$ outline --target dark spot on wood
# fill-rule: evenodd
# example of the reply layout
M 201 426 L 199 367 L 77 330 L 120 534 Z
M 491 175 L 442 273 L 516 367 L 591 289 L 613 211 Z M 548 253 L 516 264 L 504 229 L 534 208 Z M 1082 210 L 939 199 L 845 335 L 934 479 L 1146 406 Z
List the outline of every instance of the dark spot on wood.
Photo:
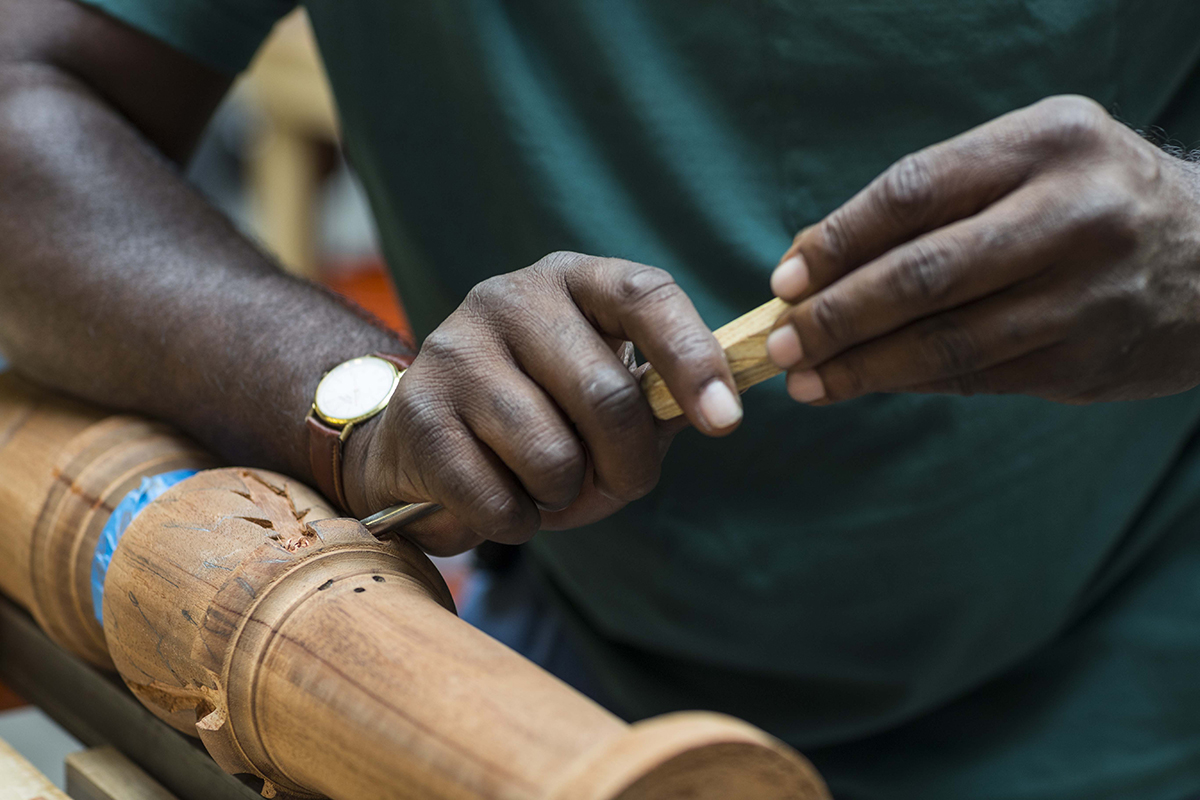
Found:
M 358 587 L 354 589 L 355 594 L 356 593 L 362 593 L 366 591 L 366 589 L 362 587 Z
M 376 575 L 371 578 L 376 582 L 381 583 L 385 582 L 385 580 L 382 576 Z
M 90 495 L 75 483 L 75 478 L 68 474 L 56 470 L 55 479 L 66 487 L 70 493 L 79 497 L 88 503 L 90 509 L 94 510 L 102 508 L 111 513 L 115 510 L 115 507 L 101 499 Z
M 333 585 L 334 581 L 330 579 L 318 587 L 318 591 L 322 591 L 327 589 Z

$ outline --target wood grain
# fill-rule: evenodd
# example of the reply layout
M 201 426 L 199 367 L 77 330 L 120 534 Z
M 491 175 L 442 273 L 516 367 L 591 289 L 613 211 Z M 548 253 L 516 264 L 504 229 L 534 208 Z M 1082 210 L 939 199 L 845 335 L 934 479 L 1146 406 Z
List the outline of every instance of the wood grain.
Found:
M 106 746 L 70 753 L 65 760 L 67 793 L 74 800 L 176 800 L 176 798 L 135 764 L 113 747 Z
M 32 609 L 34 602 L 30 567 L 33 532 L 44 501 L 58 479 L 57 462 L 69 442 L 88 427 L 106 416 L 103 412 L 53 396 L 8 372 L 0 376 L 0 508 L 4 513 L 5 529 L 0 541 L 0 587 L 11 598 L 27 609 Z
M 45 392 L 9 373 L 0 376 L 0 508 L 4 513 L 4 535 L 0 537 L 0 589 L 32 613 L 52 640 L 95 665 L 111 669 L 103 634 L 92 609 L 91 570 L 95 547 L 103 527 L 116 504 L 145 477 L 178 469 L 203 469 L 217 465 L 214 458 L 164 425 L 132 416 L 112 415 Z
M 127 530 L 110 568 L 104 606 L 107 639 L 114 662 L 134 693 L 156 714 L 180 730 L 195 732 L 224 769 L 265 777 L 273 792 L 351 800 L 395 798 L 400 787 L 417 798 L 511 798 L 515 800 L 611 800 L 618 797 L 728 798 L 732 786 L 740 798 L 823 798 L 821 780 L 798 754 L 747 725 L 715 715 L 692 715 L 658 727 L 632 727 L 525 659 L 456 617 L 446 585 L 426 557 L 405 540 L 377 541 L 356 520 L 336 519 L 317 493 L 284 477 L 262 471 L 231 468 L 206 471 L 172 488 L 144 511 Z M 752 779 L 766 769 L 771 781 Z
M 0 740 L 0 800 L 69 800 L 68 796 L 62 793 L 52 782 L 12 748 L 7 742 Z
M 51 642 L 28 613 L 0 594 L 0 677 L 39 707 L 58 724 L 87 747 L 114 745 L 181 800 L 257 800 L 260 792 L 239 778 L 223 772 L 197 739 L 168 728 L 132 695 L 116 673 L 106 674 Z
M 767 357 L 765 342 L 779 317 L 792 306 L 779 299 L 775 298 L 714 331 L 714 335 L 724 351 L 739 392 L 743 392 L 749 388 L 782 372 Z M 643 375 L 641 385 L 656 417 L 665 421 L 680 416 L 683 412 L 658 372 L 652 366 Z
M 160 425 L 63 405 L 0 380 L 0 429 L 12 433 L 0 450 L 0 474 L 25 481 L 29 493 L 0 495 L 0 519 L 19 519 L 0 536 L 26 558 L 22 564 L 0 564 L 0 588 L 19 591 L 56 640 L 96 663 L 112 663 L 136 697 L 165 723 L 200 740 L 222 769 L 265 779 L 264 795 L 363 800 L 393 798 L 507 800 L 604 800 L 654 798 L 777 800 L 828 797 L 819 776 L 799 754 L 747 724 L 714 714 L 676 715 L 631 726 L 508 648 L 457 618 L 446 584 L 428 558 L 407 540 L 378 541 L 356 520 L 338 519 L 315 491 L 282 475 L 241 468 L 210 469 L 172 487 L 131 523 L 115 552 L 105 583 L 103 641 L 96 645 L 89 597 L 78 580 L 98 531 L 116 501 L 142 475 L 206 462 L 208 457 Z M 21 464 L 37 467 L 22 479 Z

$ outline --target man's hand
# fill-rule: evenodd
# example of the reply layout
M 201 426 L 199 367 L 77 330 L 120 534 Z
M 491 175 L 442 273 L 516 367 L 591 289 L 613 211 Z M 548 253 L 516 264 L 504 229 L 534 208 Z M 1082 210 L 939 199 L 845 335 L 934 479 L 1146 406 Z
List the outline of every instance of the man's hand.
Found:
M 345 475 L 350 506 L 360 515 L 400 500 L 440 502 L 448 511 L 411 526 L 406 533 L 434 555 L 462 551 L 486 539 L 514 543 L 529 539 L 540 528 L 570 528 L 604 517 L 654 488 L 669 441 L 683 424 L 656 422 L 635 378 L 630 341 L 658 368 L 692 424 L 708 435 L 724 435 L 735 428 L 743 415 L 724 353 L 688 299 L 665 271 L 629 262 L 559 252 L 528 268 L 479 283 L 455 313 L 428 337 L 379 422 L 351 436 Z
M 230 79 L 94 9 L 65 0 L 0 1 L 0 348 L 18 370 L 45 384 L 106 405 L 167 419 L 231 462 L 311 479 L 305 419 L 322 372 L 347 359 L 374 352 L 408 353 L 406 343 L 323 291 L 283 273 L 186 184 L 154 149 L 182 162 Z M 629 339 L 656 364 L 695 425 L 715 436 L 737 426 L 741 412 L 724 354 L 683 293 L 663 271 L 619 261 L 560 254 L 522 271 L 484 282 L 426 342 L 386 411 L 348 437 L 343 477 L 353 511 L 361 516 L 398 501 L 434 500 L 448 509 L 412 527 L 415 538 L 436 554 L 462 550 L 486 538 L 509 542 L 527 539 L 538 527 L 571 527 L 605 516 L 653 487 L 668 441 L 681 425 L 657 425 L 626 360 Z
M 1152 146 L 1086 98 L 1051 98 L 903 159 L 821 223 L 800 232 L 771 279 L 776 295 L 799 304 L 782 319 L 767 343 L 772 360 L 789 371 L 788 390 L 797 401 L 826 404 L 873 392 L 1020 393 L 1071 403 L 1154 397 L 1186 390 L 1200 383 L 1200 169 Z

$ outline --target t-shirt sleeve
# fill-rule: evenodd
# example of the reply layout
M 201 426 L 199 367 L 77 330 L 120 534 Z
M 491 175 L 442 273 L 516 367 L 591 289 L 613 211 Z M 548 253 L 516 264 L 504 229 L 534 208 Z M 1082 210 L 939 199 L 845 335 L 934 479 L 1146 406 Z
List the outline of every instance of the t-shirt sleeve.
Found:
M 197 60 L 226 74 L 236 74 L 245 68 L 276 22 L 297 5 L 297 0 L 80 0 L 160 40 Z

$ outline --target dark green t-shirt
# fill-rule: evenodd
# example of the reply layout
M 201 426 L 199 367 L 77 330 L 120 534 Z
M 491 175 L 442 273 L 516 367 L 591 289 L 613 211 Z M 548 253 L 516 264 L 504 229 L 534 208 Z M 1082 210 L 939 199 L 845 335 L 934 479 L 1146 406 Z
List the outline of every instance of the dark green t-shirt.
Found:
M 534 550 L 622 713 L 634 718 L 680 707 L 711 707 L 746 717 L 806 751 L 842 799 L 1179 800 L 1200 790 L 1200 452 L 1191 435 L 1200 417 L 1200 394 L 1079 408 L 1016 397 L 875 396 L 824 409 L 797 407 L 774 381 L 748 394 L 743 429 L 721 442 L 686 433 L 677 440 L 655 493 L 589 530 L 539 535 Z M 418 333 L 427 333 L 481 278 L 527 265 L 556 248 L 626 257 L 670 269 L 714 327 L 768 299 L 767 275 L 795 231 L 836 207 L 897 157 L 1051 94 L 1089 94 L 1135 126 L 1159 125 L 1186 143 L 1200 138 L 1200 2 L 1113 0 L 309 0 L 309 9 L 337 96 L 349 154 L 369 189 L 390 263 Z M 213 66 L 231 72 L 242 68 L 288 0 L 89 0 Z

